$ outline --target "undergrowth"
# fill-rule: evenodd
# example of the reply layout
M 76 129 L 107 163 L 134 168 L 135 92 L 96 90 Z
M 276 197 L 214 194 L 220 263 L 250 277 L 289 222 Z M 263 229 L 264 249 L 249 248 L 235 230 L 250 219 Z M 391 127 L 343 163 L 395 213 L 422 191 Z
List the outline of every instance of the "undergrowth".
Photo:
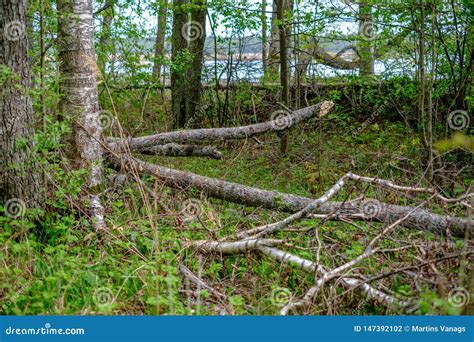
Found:
M 246 229 L 282 219 L 286 214 L 244 206 L 206 197 L 190 189 L 184 191 L 166 188 L 152 177 L 123 176 L 108 168 L 106 189 L 103 194 L 109 232 L 94 232 L 80 200 L 85 170 L 71 170 L 62 152 L 61 137 L 68 133 L 67 126 L 52 121 L 47 129 L 36 136 L 36 155 L 47 176 L 47 205 L 41 210 L 28 210 L 20 218 L 0 217 L 0 278 L 1 314 L 200 314 L 207 315 L 224 314 L 275 315 L 286 301 L 301 298 L 314 281 L 314 276 L 254 253 L 233 256 L 201 255 L 185 247 L 188 240 L 221 239 Z M 401 122 L 377 120 L 356 135 L 351 135 L 351 128 L 362 123 L 340 107 L 327 121 L 310 120 L 290 132 L 290 150 L 283 158 L 278 151 L 278 136 L 270 135 L 254 140 L 231 142 L 218 146 L 224 153 L 224 159 L 147 157 L 149 161 L 165 166 L 265 189 L 317 198 L 348 171 L 363 175 L 391 180 L 399 184 L 423 186 L 424 150 L 419 138 Z M 285 249 L 301 257 L 315 260 L 316 232 L 323 244 L 320 262 L 332 269 L 364 252 L 365 244 L 380 231 L 382 224 L 374 223 L 332 221 L 322 223 L 317 219 L 304 219 L 275 236 L 290 241 Z M 412 273 L 418 270 L 401 271 L 373 283 L 399 298 L 419 298 L 418 314 L 458 314 L 459 310 L 448 301 L 446 291 L 453 283 L 465 278 L 466 261 L 454 259 L 436 265 L 435 269 L 421 268 L 417 277 Z M 464 241 L 438 237 L 422 232 L 399 228 L 382 245 L 388 252 L 370 258 L 359 264 L 353 272 L 369 277 L 450 254 L 460 253 L 466 247 Z M 325 287 L 305 314 L 392 314 L 398 312 L 365 299 L 358 290 L 347 292 L 336 278 Z M 421 195 L 411 198 L 370 186 L 350 183 L 335 199 L 353 199 L 361 195 L 394 204 L 415 205 L 427 198 Z M 128 112 L 126 105 L 117 98 L 116 103 L 121 121 L 131 132 L 144 134 L 157 130 L 152 127 L 140 127 Z M 463 172 L 450 179 L 445 189 L 451 197 L 462 194 L 471 183 L 469 173 Z M 183 264 L 223 296 L 217 296 L 187 280 L 179 269 Z M 464 214 L 461 210 L 432 201 L 429 208 L 435 212 Z M 153 110 L 145 112 L 146 119 L 155 118 L 157 125 L 165 125 L 163 112 L 152 106 Z M 191 216 L 182 205 L 193 197 L 199 208 Z M 258 119 L 251 114 L 250 121 Z

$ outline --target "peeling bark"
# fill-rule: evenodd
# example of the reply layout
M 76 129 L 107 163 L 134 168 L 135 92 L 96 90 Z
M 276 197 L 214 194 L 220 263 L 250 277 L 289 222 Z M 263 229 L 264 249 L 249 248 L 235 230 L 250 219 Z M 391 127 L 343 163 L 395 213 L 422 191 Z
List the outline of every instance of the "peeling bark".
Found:
M 89 173 L 86 183 L 90 197 L 89 211 L 96 229 L 104 228 L 103 215 L 103 210 L 98 197 L 103 175 L 103 149 L 101 144 L 102 136 L 102 129 L 99 118 L 99 108 L 97 86 L 97 79 L 98 67 L 96 63 L 94 44 L 94 28 L 93 23 L 92 0 L 59 0 L 58 5 L 58 24 L 59 30 L 58 41 L 61 78 L 60 87 L 63 94 L 61 101 L 61 108 L 63 115 L 69 115 L 74 119 L 73 129 L 75 140 L 75 159 L 79 167 L 88 169 Z

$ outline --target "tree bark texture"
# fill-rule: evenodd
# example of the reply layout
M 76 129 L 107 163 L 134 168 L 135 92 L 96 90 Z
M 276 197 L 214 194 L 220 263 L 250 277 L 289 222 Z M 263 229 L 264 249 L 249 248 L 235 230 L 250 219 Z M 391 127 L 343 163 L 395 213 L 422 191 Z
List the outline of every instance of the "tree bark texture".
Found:
M 27 29 L 27 17 L 25 1 L 13 1 L 1 0 L 0 7 L 0 65 L 5 67 L 9 74 L 3 83 L 0 95 L 0 111 L 1 119 L 0 132 L 0 203 L 4 204 L 11 200 L 19 201 L 20 206 L 34 207 L 40 204 L 40 176 L 38 167 L 31 155 L 31 150 L 35 124 L 35 119 L 29 92 L 31 84 L 29 69 Z M 20 141 L 27 141 L 26 146 L 20 147 Z
M 185 24 L 187 23 L 186 0 L 175 0 L 173 4 L 173 20 L 172 43 L 172 53 L 171 62 L 172 62 L 171 73 L 172 112 L 173 114 L 172 122 L 173 129 L 185 127 L 187 119 L 186 116 L 186 88 L 185 71 L 187 67 L 182 61 L 185 52 L 187 48 L 187 43 L 186 38 L 183 32 L 185 29 Z
M 195 0 L 193 3 L 193 7 L 191 13 L 191 20 L 188 24 L 188 31 L 186 35 L 188 42 L 188 46 L 192 60 L 190 65 L 187 69 L 186 85 L 187 89 L 186 96 L 186 128 L 196 127 L 200 127 L 201 121 L 201 97 L 202 89 L 201 84 L 202 68 L 204 53 L 204 49 L 206 37 L 206 0 Z
M 97 79 L 98 67 L 96 63 L 94 44 L 94 28 L 93 23 L 92 0 L 58 0 L 58 19 L 59 33 L 58 38 L 61 79 L 60 86 L 63 96 L 61 103 L 62 114 L 70 116 L 74 119 L 73 129 L 75 140 L 75 158 L 79 167 L 85 168 L 90 171 L 86 181 L 88 191 L 92 196 L 90 209 L 91 215 L 99 220 L 95 224 L 101 225 L 101 216 L 97 194 L 99 193 L 103 175 L 103 149 L 101 144 L 102 134 L 102 129 L 99 118 L 99 109 L 97 85 Z
M 159 82 L 161 77 L 162 69 L 162 59 L 164 58 L 165 50 L 165 42 L 166 26 L 168 6 L 168 0 L 160 0 L 162 1 L 159 7 L 158 14 L 158 22 L 156 38 L 155 45 L 155 57 L 153 69 L 153 75 L 155 80 Z

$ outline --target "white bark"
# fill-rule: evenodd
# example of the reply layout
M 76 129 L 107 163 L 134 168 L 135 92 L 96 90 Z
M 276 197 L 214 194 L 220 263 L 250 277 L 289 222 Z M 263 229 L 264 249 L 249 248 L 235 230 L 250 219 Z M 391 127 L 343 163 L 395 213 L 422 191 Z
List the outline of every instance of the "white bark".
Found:
M 93 224 L 96 229 L 104 228 L 104 211 L 98 196 L 103 175 L 103 149 L 101 144 L 102 134 L 102 129 L 99 118 L 99 108 L 97 86 L 97 78 L 98 68 L 96 62 L 94 46 L 94 28 L 93 23 L 92 0 L 59 0 L 58 5 L 58 19 L 59 33 L 58 37 L 61 80 L 60 86 L 63 94 L 61 110 L 64 115 L 72 116 L 74 120 L 73 130 L 75 137 L 76 159 L 80 167 L 88 168 L 89 172 L 87 183 L 89 195 L 89 210 Z

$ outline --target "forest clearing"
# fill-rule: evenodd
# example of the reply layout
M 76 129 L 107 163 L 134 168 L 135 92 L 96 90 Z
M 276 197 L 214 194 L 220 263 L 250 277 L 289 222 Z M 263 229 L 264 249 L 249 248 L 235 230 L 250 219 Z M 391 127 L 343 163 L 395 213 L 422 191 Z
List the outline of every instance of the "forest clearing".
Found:
M 473 315 L 473 219 L 474 5 L 470 0 L 313 0 L 149 0 L 138 2 L 118 0 L 2 1 L 0 7 L 1 158 L 0 169 L 0 314 L 9 315 Z

